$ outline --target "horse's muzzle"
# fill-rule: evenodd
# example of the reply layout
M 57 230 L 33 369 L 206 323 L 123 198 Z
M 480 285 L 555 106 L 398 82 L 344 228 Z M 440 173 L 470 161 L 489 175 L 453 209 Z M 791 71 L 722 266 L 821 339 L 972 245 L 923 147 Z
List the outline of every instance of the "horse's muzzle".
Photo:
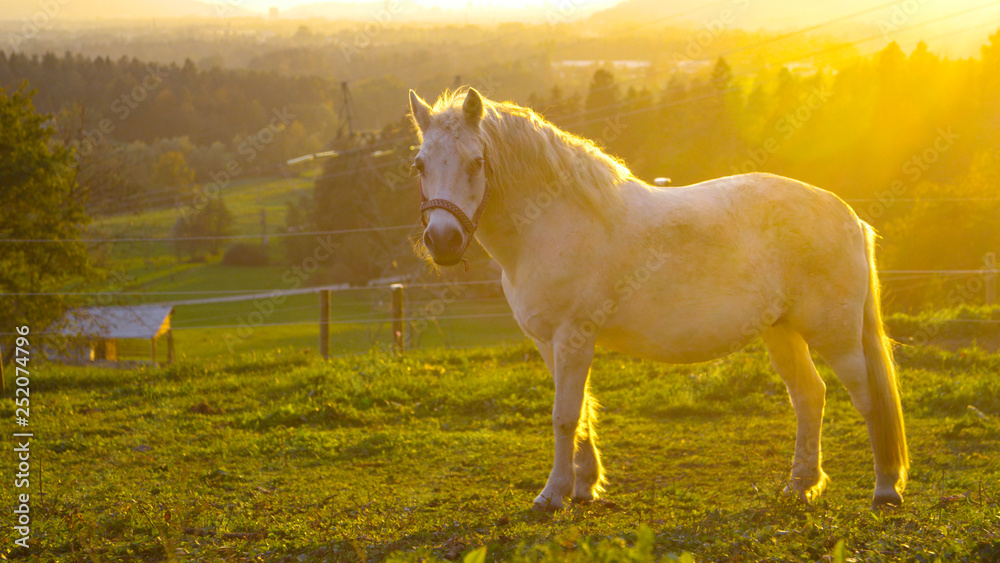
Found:
M 441 228 L 431 224 L 424 232 L 423 241 L 435 263 L 442 266 L 454 266 L 461 260 L 466 246 L 464 233 L 459 229 L 446 226 Z

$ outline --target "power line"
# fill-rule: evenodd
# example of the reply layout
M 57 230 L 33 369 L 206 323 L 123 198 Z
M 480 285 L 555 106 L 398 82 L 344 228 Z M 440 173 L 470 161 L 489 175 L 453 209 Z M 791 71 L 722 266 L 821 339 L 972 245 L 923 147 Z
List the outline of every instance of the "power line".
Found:
M 289 322 L 244 324 L 240 325 L 222 325 L 179 327 L 170 327 L 173 331 L 196 330 L 209 330 L 245 328 L 249 327 L 255 329 L 263 327 L 316 325 L 319 321 L 291 321 Z M 512 317 L 511 313 L 496 313 L 494 314 L 480 314 L 446 315 L 425 318 L 436 320 L 446 320 Z M 391 317 L 384 318 L 371 318 L 352 320 L 329 321 L 325 324 L 336 325 L 381 324 L 393 322 Z M 32 331 L 32 335 L 60 335 L 64 333 L 57 331 Z M 13 332 L 0 332 L 0 336 L 10 336 L 18 334 Z M 412 317 L 404 320 L 411 322 L 425 317 Z
M 789 37 L 811 31 L 891 6 L 898 2 L 890 2 L 884 4 L 830 20 L 804 29 L 793 31 L 766 41 L 745 46 L 722 53 L 720 57 L 725 58 L 737 53 L 753 49 L 757 49 L 783 40 Z M 995 5 L 995 3 L 989 3 L 963 10 L 934 19 L 909 26 L 903 31 L 910 31 L 928 25 L 963 15 Z M 881 33 L 863 39 L 838 45 L 808 54 L 798 58 L 784 62 L 783 64 L 800 61 L 806 58 L 825 53 L 833 50 L 837 50 L 883 37 Z M 591 113 L 619 107 L 629 102 L 626 101 L 573 113 L 563 117 L 584 117 Z M 696 11 L 714 6 L 725 2 L 717 2 L 710 5 L 689 10 L 668 16 L 657 21 L 664 21 Z M 591 90 L 597 92 L 616 88 L 621 85 L 641 78 L 634 78 Z M 280 163 L 263 169 L 261 171 L 284 168 L 284 164 Z M 665 68 L 654 73 L 661 74 L 674 71 L 674 68 Z M 556 48 L 561 49 L 566 48 L 566 43 Z M 612 33 L 601 37 L 609 37 L 618 33 Z M 636 28 L 630 28 L 627 32 L 632 32 Z M 646 24 L 640 27 L 647 27 L 653 24 Z M 955 32 L 951 32 L 939 35 L 948 35 Z M 146 195 L 158 192 L 147 192 Z M 750 76 L 749 74 L 739 76 Z M 700 98 L 694 98 L 693 101 Z
M 605 38 L 625 34 L 633 34 L 636 30 L 651 27 L 680 17 L 728 3 L 728 0 L 721 0 L 709 4 L 674 13 L 637 26 L 627 28 L 617 32 L 604 34 L 600 38 Z M 499 37 L 490 37 L 485 41 L 464 47 L 465 51 L 495 44 L 499 41 L 503 41 L 519 35 L 519 33 L 512 33 Z M 388 72 L 383 72 L 378 74 L 372 73 L 348 79 L 349 83 L 387 76 Z M 569 46 L 584 44 L 591 39 L 588 37 L 556 46 L 554 50 L 562 50 Z M 406 68 L 400 65 L 394 70 L 397 72 Z M 435 58 L 444 58 L 448 55 L 443 53 Z
M 282 296 L 314 293 L 325 290 L 333 292 L 360 291 L 388 291 L 391 286 L 312 286 L 307 288 L 289 289 L 244 289 L 222 290 L 149 291 L 127 291 L 111 292 L 107 291 L 93 292 L 40 292 L 0 293 L 0 297 L 51 296 L 69 297 L 74 296 L 161 296 L 184 295 L 240 295 L 247 300 L 268 298 Z M 438 282 L 406 284 L 406 288 L 432 288 L 462 286 L 496 285 L 502 282 L 499 280 L 479 280 L 475 281 L 451 282 Z M 213 302 L 206 300 L 193 300 L 188 302 L 170 302 L 175 305 L 196 304 L 203 304 Z
M 191 237 L 161 237 L 99 238 L 79 239 L 81 243 L 137 242 L 172 242 L 206 240 L 233 240 L 259 238 L 259 234 Z M 417 227 L 413 226 L 379 227 L 333 231 L 321 231 L 302 233 L 268 233 L 269 237 L 317 236 L 355 232 L 374 232 Z M 616 115 L 621 117 L 683 104 L 719 95 L 724 92 L 712 92 L 705 95 L 685 98 L 662 104 L 657 104 Z M 885 5 L 844 16 L 813 27 L 783 35 L 770 42 L 776 42 L 795 34 L 811 30 L 885 7 Z M 1000 201 L 998 198 L 905 198 L 892 201 Z M 908 30 L 975 11 L 995 4 L 986 4 L 954 13 L 912 26 Z M 864 39 L 815 52 L 785 63 L 798 61 L 830 50 L 839 49 L 880 37 L 882 35 L 874 35 Z M 0 239 L 0 242 L 33 243 L 76 242 L 72 240 L 34 239 Z M 595 108 L 569 115 L 568 117 L 583 116 L 594 112 L 621 106 L 625 101 L 600 108 Z M 342 175 L 357 174 L 357 169 L 317 176 L 313 181 Z M 393 165 L 398 166 L 398 160 L 372 165 L 368 168 L 374 171 Z M 577 127 L 600 121 L 601 119 L 579 122 L 573 125 Z M 860 202 L 879 201 L 875 199 L 856 199 L 847 201 Z M 746 47 L 730 52 L 730 54 L 750 48 Z M 617 87 L 620 83 L 616 83 L 608 87 Z
M 799 62 L 812 57 L 834 51 L 840 50 L 884 37 L 881 33 L 861 39 L 844 43 L 812 52 L 794 59 L 783 61 L 782 65 L 794 62 Z M 953 18 L 986 8 L 998 5 L 993 2 L 949 14 L 941 17 L 911 25 L 904 30 L 908 32 L 921 27 Z M 621 116 L 682 104 L 706 98 L 733 91 L 738 91 L 738 87 L 693 98 L 688 98 L 665 104 L 656 105 L 636 111 L 616 115 Z M 600 107 L 573 113 L 562 117 L 583 117 L 588 114 L 600 111 L 619 108 L 627 104 L 629 100 L 619 102 Z M 592 90 L 592 92 L 599 92 L 612 90 L 624 84 L 637 81 L 647 77 L 635 77 Z M 957 32 L 964 32 L 988 25 L 995 25 L 995 22 L 941 34 L 935 37 L 950 35 Z M 754 45 L 719 54 L 720 59 L 756 46 Z M 580 126 L 601 121 L 605 118 L 575 123 L 569 126 Z M 676 70 L 669 67 L 655 72 L 657 75 Z M 735 77 L 750 77 L 755 73 L 745 73 Z M 866 10 L 850 16 L 852 17 L 866 13 L 871 10 Z M 797 31 L 787 34 L 783 37 L 795 35 Z
M 314 293 L 326 290 L 333 292 L 388 291 L 390 286 L 317 286 L 293 289 L 239 289 L 225 290 L 127 291 L 111 292 L 107 291 L 97 292 L 36 292 L 0 293 L 0 298 L 9 297 L 51 296 L 70 297 L 105 296 L 174 296 L 197 295 L 218 295 L 223 297 L 165 302 L 176 306 L 250 300 Z M 983 269 L 939 269 L 935 270 L 878 270 L 879 275 L 932 276 L 960 276 L 997 274 L 997 270 Z M 494 285 L 502 284 L 500 280 L 478 280 L 459 282 L 440 282 L 404 284 L 407 289 L 435 288 L 448 287 Z M 416 303 L 429 303 L 435 300 L 429 300 Z
M 739 86 L 727 90 L 711 92 L 698 96 L 690 96 L 669 102 L 657 104 L 623 113 L 618 113 L 615 117 L 624 117 L 680 105 L 713 97 L 726 93 L 739 91 Z M 820 27 L 855 17 L 894 4 L 890 3 L 848 15 L 802 30 L 795 31 L 761 44 L 745 47 L 724 53 L 722 57 L 729 56 L 735 53 L 779 41 L 793 35 L 816 29 Z M 858 40 L 819 50 L 791 60 L 785 61 L 781 64 L 801 61 L 823 53 L 842 49 L 882 37 L 881 33 Z M 977 11 L 996 4 L 984 4 L 910 26 L 907 31 Z M 569 114 L 563 118 L 583 117 L 593 113 L 621 107 L 630 103 L 630 99 Z M 333 173 L 319 175 L 312 180 L 315 180 L 358 174 L 358 170 L 346 170 Z M 369 165 L 369 170 L 375 171 L 392 166 L 398 166 L 398 161 L 390 161 L 385 163 Z M 578 127 L 602 121 L 606 118 L 600 118 L 570 123 L 566 127 Z M 995 24 L 996 23 L 986 23 L 974 27 L 938 35 L 933 37 L 949 35 Z M 593 90 L 598 91 L 610 88 L 616 88 L 621 85 L 639 79 L 635 78 Z M 940 201 L 977 201 L 979 198 L 941 198 Z M 737 77 L 752 77 L 754 73 L 746 73 Z M 675 69 L 669 68 L 657 72 L 657 75 Z M 997 198 L 980 198 L 985 201 L 997 200 Z M 911 201 L 909 197 L 893 201 Z M 270 236 L 281 236 L 281 233 Z M 912 201 L 919 201 L 916 197 Z M 281 167 L 277 165 L 271 168 Z
M 70 239 L 8 239 L 0 238 L 0 242 L 17 243 L 73 243 L 77 242 L 88 243 L 131 242 L 173 242 L 203 240 L 231 240 L 260 238 L 261 234 L 247 234 L 245 235 L 208 236 L 174 237 L 160 237 L 100 238 Z M 404 225 L 323 231 L 276 233 L 267 233 L 268 238 L 275 237 L 279 238 L 288 237 L 333 235 L 368 232 L 413 229 L 421 226 L 418 224 Z

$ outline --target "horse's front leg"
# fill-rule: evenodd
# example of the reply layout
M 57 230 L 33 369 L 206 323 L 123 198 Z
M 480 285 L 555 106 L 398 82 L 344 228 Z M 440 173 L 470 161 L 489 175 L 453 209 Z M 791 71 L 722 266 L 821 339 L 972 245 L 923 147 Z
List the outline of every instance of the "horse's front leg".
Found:
M 556 510 L 563 507 L 564 499 L 573 492 L 575 479 L 574 456 L 576 437 L 585 396 L 587 379 L 594 352 L 593 343 L 580 344 L 576 341 L 557 342 L 553 346 L 553 354 L 552 369 L 555 387 L 555 399 L 552 418 L 555 443 L 553 467 L 545 487 L 534 501 L 534 508 L 540 510 Z

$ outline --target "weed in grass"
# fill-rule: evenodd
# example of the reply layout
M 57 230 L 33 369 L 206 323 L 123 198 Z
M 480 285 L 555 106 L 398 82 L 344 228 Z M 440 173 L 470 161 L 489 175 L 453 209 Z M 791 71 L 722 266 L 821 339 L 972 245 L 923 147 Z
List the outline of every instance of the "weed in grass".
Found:
M 32 419 L 44 475 L 44 495 L 36 506 L 31 554 L 10 550 L 4 555 L 42 561 L 207 560 L 371 561 L 466 560 L 470 561 L 827 560 L 995 561 L 1000 551 L 1000 444 L 996 354 L 923 350 L 902 364 L 901 375 L 913 463 L 906 505 L 888 512 L 869 513 L 871 456 L 863 423 L 838 384 L 829 385 L 824 442 L 825 466 L 833 481 L 820 501 L 808 506 L 777 494 L 791 459 L 796 424 L 790 404 L 762 349 L 754 348 L 721 361 L 691 366 L 664 366 L 599 352 L 592 375 L 594 392 L 604 405 L 601 437 L 609 481 L 606 500 L 572 506 L 552 516 L 529 510 L 550 465 L 551 379 L 541 360 L 526 345 L 461 351 L 418 351 L 401 358 L 377 352 L 322 361 L 311 355 L 286 351 L 127 372 L 44 365 L 34 382 Z M 4 455 L 0 471 L 11 475 L 12 460 Z M 5 401 L 0 416 L 13 416 L 13 404 Z M 9 486 L 0 502 L 13 503 Z

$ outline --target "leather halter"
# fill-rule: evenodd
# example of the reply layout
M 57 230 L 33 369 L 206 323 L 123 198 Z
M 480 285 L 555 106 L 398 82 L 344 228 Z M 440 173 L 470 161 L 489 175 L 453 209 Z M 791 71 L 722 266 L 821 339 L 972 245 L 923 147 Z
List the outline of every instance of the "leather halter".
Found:
M 459 221 L 466 236 L 463 244 L 458 251 L 467 271 L 469 267 L 468 261 L 463 255 L 472 240 L 481 217 L 490 198 L 490 183 L 486 182 L 482 200 L 476 209 L 471 220 L 459 206 L 446 199 L 427 199 L 422 187 L 422 178 L 418 177 L 420 184 L 421 204 L 419 208 L 422 226 L 426 229 L 428 223 L 425 212 L 434 208 L 440 208 L 449 212 Z M 484 160 L 483 167 L 484 174 L 486 164 Z

